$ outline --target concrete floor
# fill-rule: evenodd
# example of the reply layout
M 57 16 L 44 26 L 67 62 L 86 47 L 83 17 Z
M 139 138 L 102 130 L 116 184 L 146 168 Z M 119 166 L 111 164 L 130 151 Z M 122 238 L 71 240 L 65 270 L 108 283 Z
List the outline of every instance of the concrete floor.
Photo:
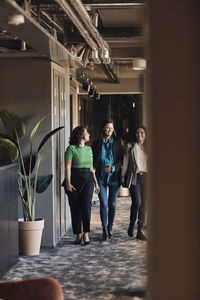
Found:
M 147 277 L 146 262 L 146 254 L 147 242 L 139 241 L 127 236 L 127 230 L 129 218 L 130 201 L 130 197 L 122 197 L 117 199 L 117 207 L 115 223 L 113 229 L 114 236 L 112 240 L 102 241 L 100 236 L 102 235 L 100 222 L 98 201 L 94 206 L 92 210 L 91 231 L 90 236 L 91 244 L 86 246 L 73 244 L 74 237 L 71 231 L 61 241 L 55 249 L 42 249 L 39 256 L 29 257 L 21 256 L 18 263 L 4 276 L 3 280 L 10 280 L 34 277 L 52 277 L 58 280 L 62 286 L 65 298 L 70 300 L 105 299 L 130 299 L 134 300 L 139 299 L 144 299 L 146 294 Z

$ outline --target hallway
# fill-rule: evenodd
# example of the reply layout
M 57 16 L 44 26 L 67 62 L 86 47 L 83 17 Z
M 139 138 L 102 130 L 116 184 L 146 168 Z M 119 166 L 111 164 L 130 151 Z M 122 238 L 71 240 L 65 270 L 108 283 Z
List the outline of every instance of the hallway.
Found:
M 146 242 L 138 241 L 127 236 L 127 229 L 129 216 L 130 198 L 120 197 L 117 201 L 117 210 L 114 229 L 113 229 L 114 239 L 106 241 L 101 241 L 101 232 L 98 203 L 93 206 L 90 239 L 91 237 L 91 244 L 87 246 L 82 245 L 72 245 L 74 237 L 71 231 L 68 236 L 64 237 L 55 249 L 42 249 L 41 254 L 37 257 L 20 257 L 19 262 L 4 276 L 3 280 L 12 280 L 33 277 L 52 277 L 58 280 L 62 286 L 65 298 L 70 300 L 80 299 L 84 300 L 89 299 L 130 299 L 135 300 L 134 296 L 144 297 L 146 288 L 147 275 L 146 266 Z

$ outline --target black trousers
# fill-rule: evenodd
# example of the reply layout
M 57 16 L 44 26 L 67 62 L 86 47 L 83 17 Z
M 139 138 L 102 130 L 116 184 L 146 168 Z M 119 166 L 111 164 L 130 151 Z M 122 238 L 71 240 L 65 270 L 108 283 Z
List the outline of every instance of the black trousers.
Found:
M 130 224 L 133 228 L 134 226 L 135 222 L 138 218 L 138 230 L 141 230 L 143 226 L 145 221 L 146 209 L 146 199 L 145 195 L 146 189 L 145 191 L 146 181 L 146 175 L 141 175 L 137 174 L 137 176 L 136 185 L 131 185 L 129 190 L 130 190 L 131 197 L 132 201 L 130 212 Z
M 84 232 L 90 232 L 91 209 L 93 193 L 94 189 L 94 183 L 93 174 L 90 169 L 82 168 L 71 168 L 71 183 L 77 190 L 72 192 L 66 190 L 68 197 L 71 212 L 72 224 L 73 233 L 78 234 L 82 233 L 82 228 Z

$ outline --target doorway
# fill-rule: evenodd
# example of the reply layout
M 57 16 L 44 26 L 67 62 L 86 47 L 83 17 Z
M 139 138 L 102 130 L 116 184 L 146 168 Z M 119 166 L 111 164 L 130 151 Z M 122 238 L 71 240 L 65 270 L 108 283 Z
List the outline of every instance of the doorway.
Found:
M 66 198 L 64 190 L 61 186 L 61 180 L 65 175 L 64 155 L 65 147 L 65 127 L 60 132 L 53 137 L 53 146 L 54 152 L 53 161 L 54 177 L 55 175 L 53 194 L 55 206 L 56 234 L 55 233 L 56 244 L 60 239 L 65 233 L 66 231 Z M 53 128 L 59 127 L 61 126 L 65 126 L 66 122 L 66 109 L 65 104 L 66 106 L 65 95 L 65 74 L 58 71 L 55 68 L 53 71 L 53 106 L 54 110 L 53 119 Z
M 80 116 L 81 114 L 80 122 L 84 127 L 86 123 L 87 124 L 91 134 L 91 140 L 98 138 L 99 134 L 99 130 L 103 121 L 107 119 L 113 121 L 115 125 L 115 129 L 118 136 L 122 138 L 127 132 L 131 135 L 136 125 L 143 124 L 143 94 L 126 94 L 118 95 L 101 95 L 100 100 L 93 101 L 88 99 L 88 97 L 81 97 L 81 109 Z

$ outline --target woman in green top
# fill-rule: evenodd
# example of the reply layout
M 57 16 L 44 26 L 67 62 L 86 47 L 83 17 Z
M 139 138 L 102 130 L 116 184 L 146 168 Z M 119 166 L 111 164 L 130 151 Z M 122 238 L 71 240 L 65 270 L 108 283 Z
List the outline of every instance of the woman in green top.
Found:
M 81 126 L 77 126 L 72 132 L 70 138 L 70 144 L 66 150 L 65 154 L 66 180 L 66 185 L 65 190 L 68 196 L 71 213 L 72 221 L 72 225 L 73 233 L 76 234 L 75 244 L 80 244 L 82 240 L 82 226 L 83 228 L 83 240 L 85 245 L 89 244 L 90 242 L 88 234 L 90 231 L 91 207 L 92 200 L 94 188 L 94 183 L 95 181 L 96 190 L 97 194 L 99 192 L 99 188 L 93 167 L 93 158 L 92 151 L 90 147 L 85 145 L 85 142 L 89 141 L 89 135 L 88 130 Z

